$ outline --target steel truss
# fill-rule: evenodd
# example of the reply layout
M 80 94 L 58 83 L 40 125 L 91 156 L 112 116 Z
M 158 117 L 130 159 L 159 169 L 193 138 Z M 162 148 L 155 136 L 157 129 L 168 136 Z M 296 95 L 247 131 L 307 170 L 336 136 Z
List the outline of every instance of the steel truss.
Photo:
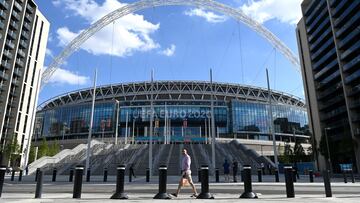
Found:
M 204 101 L 209 102 L 211 95 L 211 85 L 209 82 L 187 81 L 154 81 L 154 101 Z M 96 100 L 99 101 L 119 100 L 121 102 L 130 102 L 149 101 L 151 92 L 150 93 L 151 82 L 139 82 L 137 83 L 132 83 L 120 84 L 97 87 L 96 92 Z M 214 83 L 213 86 L 215 101 L 224 101 L 224 102 L 233 100 L 246 101 L 255 101 L 264 103 L 268 103 L 268 90 L 261 88 L 249 86 L 241 86 L 236 84 L 218 83 Z M 44 110 L 58 107 L 60 106 L 90 102 L 92 98 L 93 90 L 92 88 L 90 89 L 85 89 L 72 92 L 53 98 L 41 104 L 38 108 L 38 110 Z M 283 104 L 303 108 L 305 107 L 305 103 L 301 99 L 282 92 L 272 92 L 272 99 L 275 104 Z
M 244 14 L 241 10 L 233 8 L 227 5 L 211 0 L 140 0 L 140 1 L 127 5 L 108 14 L 93 24 L 87 29 L 83 31 L 66 46 L 62 52 L 58 55 L 44 72 L 42 76 L 42 80 L 41 87 L 44 87 L 49 81 L 54 72 L 59 68 L 70 55 L 80 48 L 83 43 L 100 30 L 114 21 L 122 17 L 131 13 L 153 7 L 182 5 L 185 6 L 194 6 L 218 12 L 234 18 L 234 19 L 243 23 L 259 34 L 272 44 L 277 49 L 295 66 L 296 70 L 300 73 L 300 69 L 299 60 L 285 44 L 270 31 L 252 18 Z

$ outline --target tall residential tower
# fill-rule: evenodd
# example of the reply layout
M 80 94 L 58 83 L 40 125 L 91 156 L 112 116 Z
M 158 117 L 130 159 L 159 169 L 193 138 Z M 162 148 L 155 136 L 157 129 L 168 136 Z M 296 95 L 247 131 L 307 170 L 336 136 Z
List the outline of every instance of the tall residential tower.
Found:
M 33 0 L 0 0 L 0 54 L 1 58 L 0 73 L 0 146 L 2 150 L 8 145 L 17 141 L 20 146 L 20 156 L 15 165 L 22 166 L 27 165 L 27 158 L 30 150 L 29 150 L 39 90 L 40 81 L 43 67 L 50 24 L 40 12 Z M 6 160 L 2 156 L 3 164 Z
M 340 164 L 345 164 L 352 163 L 355 169 L 360 169 L 360 39 L 360 0 L 304 0 L 301 6 L 302 8 L 303 17 L 298 24 L 297 29 L 297 37 L 305 91 L 308 108 L 309 124 L 314 137 L 314 144 L 320 149 L 317 155 L 318 168 L 322 169 L 328 164 L 335 172 L 340 172 Z M 330 157 L 330 161 L 320 154 Z

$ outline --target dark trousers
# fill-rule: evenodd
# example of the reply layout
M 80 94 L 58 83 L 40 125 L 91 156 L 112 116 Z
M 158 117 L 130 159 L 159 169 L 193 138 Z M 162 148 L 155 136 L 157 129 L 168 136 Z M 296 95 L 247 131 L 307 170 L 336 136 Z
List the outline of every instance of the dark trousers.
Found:
M 233 170 L 233 181 L 236 182 L 237 182 L 237 170 Z

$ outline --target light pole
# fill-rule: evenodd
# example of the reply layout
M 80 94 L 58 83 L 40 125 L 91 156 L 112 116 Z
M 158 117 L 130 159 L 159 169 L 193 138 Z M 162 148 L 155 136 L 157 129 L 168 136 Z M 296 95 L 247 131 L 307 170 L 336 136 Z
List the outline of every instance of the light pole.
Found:
M 331 130 L 331 128 L 326 128 L 324 129 L 325 131 L 325 136 L 326 144 L 327 148 L 328 160 L 327 160 L 330 167 L 330 171 L 332 172 L 332 166 L 330 154 L 329 144 L 328 141 L 327 130 Z
M 120 108 L 119 103 L 119 101 L 117 100 L 115 100 L 116 104 L 116 119 L 115 134 L 115 145 L 119 144 L 118 143 L 118 137 L 119 121 L 119 106 Z

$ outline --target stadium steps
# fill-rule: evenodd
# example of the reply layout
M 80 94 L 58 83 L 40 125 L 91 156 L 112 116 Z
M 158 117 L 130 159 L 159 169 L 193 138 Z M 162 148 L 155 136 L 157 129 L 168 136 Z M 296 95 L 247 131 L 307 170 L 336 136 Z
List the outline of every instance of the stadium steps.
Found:
M 168 165 L 168 169 L 167 171 L 168 175 L 179 176 L 181 173 L 181 168 L 180 166 L 181 162 L 180 156 L 181 152 L 179 151 L 183 148 L 182 146 L 184 145 L 180 144 L 174 144 L 173 148 L 171 152 Z
M 160 149 L 158 154 L 157 154 L 155 158 L 153 167 L 154 175 L 158 175 L 158 169 L 160 165 L 167 165 L 168 163 L 168 159 L 170 151 L 171 151 L 172 145 L 168 144 L 162 144 L 164 145 L 160 145 Z

